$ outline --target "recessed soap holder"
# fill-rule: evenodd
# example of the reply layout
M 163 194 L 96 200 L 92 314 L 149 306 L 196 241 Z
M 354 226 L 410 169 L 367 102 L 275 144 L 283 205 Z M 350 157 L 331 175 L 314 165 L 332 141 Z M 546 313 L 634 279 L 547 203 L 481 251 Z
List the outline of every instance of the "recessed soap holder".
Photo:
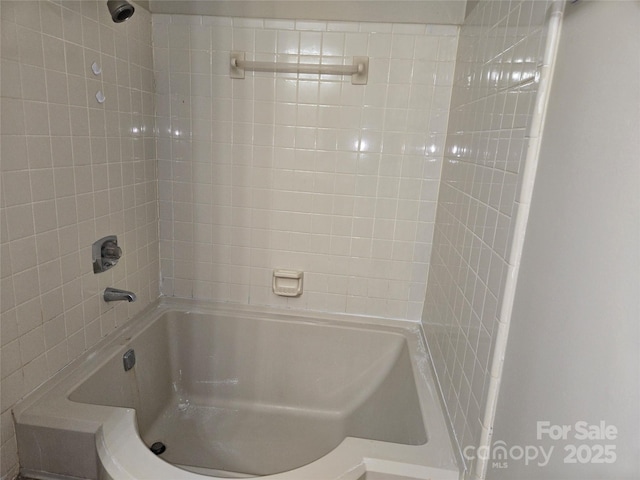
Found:
M 281 296 L 292 297 L 297 297 L 303 294 L 303 282 L 304 272 L 300 271 L 278 269 L 273 271 L 273 282 L 272 286 L 274 294 Z
M 102 238 L 94 243 L 92 246 L 93 272 L 97 274 L 105 271 L 116 265 L 122 254 L 122 250 L 118 245 L 117 236 L 111 235 Z

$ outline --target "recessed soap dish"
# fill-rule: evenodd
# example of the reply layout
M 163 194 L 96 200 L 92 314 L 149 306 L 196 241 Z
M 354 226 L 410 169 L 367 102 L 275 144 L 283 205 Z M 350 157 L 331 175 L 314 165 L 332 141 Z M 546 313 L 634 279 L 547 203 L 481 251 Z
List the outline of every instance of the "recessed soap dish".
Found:
M 302 295 L 303 291 L 303 282 L 304 272 L 300 271 L 276 269 L 273 273 L 273 281 L 272 286 L 274 294 L 281 296 L 292 297 L 296 297 Z

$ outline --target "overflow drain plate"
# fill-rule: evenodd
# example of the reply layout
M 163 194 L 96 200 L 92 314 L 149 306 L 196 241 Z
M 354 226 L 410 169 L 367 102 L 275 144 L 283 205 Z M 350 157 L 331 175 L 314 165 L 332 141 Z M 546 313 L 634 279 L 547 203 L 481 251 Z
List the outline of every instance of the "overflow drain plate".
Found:
M 155 455 L 159 455 L 163 453 L 166 449 L 166 446 L 161 442 L 156 442 L 151 445 L 150 449 Z

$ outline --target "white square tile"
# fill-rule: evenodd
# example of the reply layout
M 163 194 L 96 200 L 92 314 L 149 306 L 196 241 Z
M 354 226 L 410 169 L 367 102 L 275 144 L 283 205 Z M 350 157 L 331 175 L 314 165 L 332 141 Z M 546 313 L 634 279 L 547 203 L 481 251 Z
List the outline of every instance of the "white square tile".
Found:
M 322 35 L 322 56 L 341 56 L 345 54 L 345 33 L 335 33 L 327 32 Z
M 29 65 L 44 67 L 43 45 L 41 32 L 18 26 L 16 30 L 19 53 L 20 62 Z

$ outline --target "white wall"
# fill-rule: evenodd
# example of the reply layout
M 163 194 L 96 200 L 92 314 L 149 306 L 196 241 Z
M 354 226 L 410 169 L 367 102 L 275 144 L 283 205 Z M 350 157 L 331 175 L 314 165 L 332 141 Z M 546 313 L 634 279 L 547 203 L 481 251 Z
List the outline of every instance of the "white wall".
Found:
M 423 0 L 419 1 L 409 0 L 319 0 L 294 1 L 286 0 L 210 0 L 206 1 L 192 0 L 151 0 L 148 2 L 151 13 L 263 18 L 295 19 L 367 22 L 388 22 L 460 25 L 464 18 L 466 0 Z
M 0 134 L 1 176 L 0 233 L 1 417 L 0 476 L 11 479 L 17 472 L 17 452 L 11 409 L 16 402 L 153 301 L 159 294 L 157 211 L 157 184 L 153 122 L 153 85 L 150 14 L 140 8 L 129 22 L 119 25 L 112 23 L 105 2 L 4 1 L 0 1 L 1 117 Z M 91 246 L 95 240 L 110 234 L 117 234 L 124 254 L 116 268 L 96 276 L 92 271 Z M 133 290 L 139 297 L 133 304 L 106 304 L 99 295 L 108 285 Z M 102 75 L 96 77 L 90 69 L 94 60 L 102 66 Z M 97 90 L 105 92 L 106 102 L 100 105 L 94 96 Z
M 547 116 L 517 291 L 494 430 L 494 442 L 504 441 L 508 448 L 525 445 L 554 449 L 548 466 L 508 459 L 506 469 L 489 462 L 488 479 L 557 480 L 581 479 L 618 480 L 640 478 L 640 355 L 640 161 L 640 35 L 640 9 L 637 2 L 582 2 L 567 6 Z M 586 445 L 586 454 L 596 454 L 599 445 L 612 445 L 617 458 L 613 463 L 565 463 L 566 445 Z M 606 440 L 576 440 L 575 423 L 581 421 L 599 425 L 601 421 L 618 428 L 617 438 Z M 546 435 L 538 440 L 536 428 L 538 420 L 573 427 L 566 439 L 552 440 Z
M 522 80 L 533 77 L 544 61 L 550 2 L 507 2 L 481 1 L 470 13 L 461 29 L 449 125 L 438 205 L 426 300 L 422 321 L 459 447 L 478 447 L 481 438 L 490 381 L 493 354 L 500 322 L 508 323 L 508 314 L 501 313 L 508 273 L 520 190 L 528 150 L 538 86 L 535 82 L 517 87 Z M 473 462 L 468 461 L 466 475 L 481 474 L 472 470 Z
M 159 170 L 162 293 L 169 295 L 248 304 L 373 315 L 418 320 L 423 306 L 457 42 L 458 27 L 410 24 L 332 22 L 153 15 Z M 368 85 L 352 85 L 348 77 L 261 73 L 247 73 L 245 80 L 229 79 L 229 52 L 234 50 L 246 51 L 247 59 L 268 61 L 341 63 L 361 54 L 371 57 Z M 305 270 L 305 293 L 299 298 L 288 299 L 271 293 L 271 276 L 274 268 Z

